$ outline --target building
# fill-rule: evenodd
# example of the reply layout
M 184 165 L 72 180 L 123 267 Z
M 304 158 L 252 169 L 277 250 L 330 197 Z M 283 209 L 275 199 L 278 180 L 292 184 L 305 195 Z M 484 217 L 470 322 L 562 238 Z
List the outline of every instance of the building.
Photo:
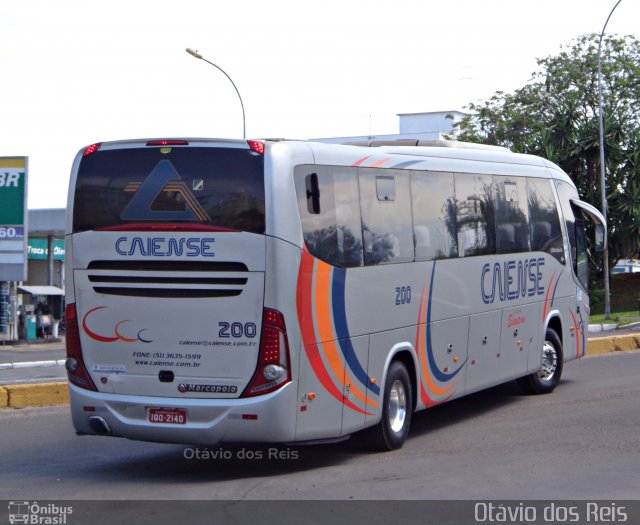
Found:
M 22 303 L 17 304 L 32 305 L 36 308 L 41 304 L 57 320 L 62 319 L 64 294 L 64 236 L 66 221 L 66 209 L 38 209 L 28 211 L 27 280 L 17 286 L 18 294 L 22 296 Z
M 445 139 L 447 135 L 452 133 L 455 124 L 467 116 L 467 114 L 459 111 L 439 111 L 435 112 L 405 113 L 398 114 L 399 120 L 399 134 L 374 135 L 352 136 L 322 138 L 310 139 L 314 141 L 330 143 L 346 143 L 372 140 L 381 141 L 390 140 L 413 139 L 429 141 Z
M 27 279 L 19 282 L 1 282 L 0 293 L 3 299 L 0 303 L 0 317 L 3 321 L 0 325 L 0 338 L 12 340 L 25 337 L 26 331 L 19 333 L 20 324 L 24 330 L 26 316 L 34 315 L 38 312 L 49 316 L 50 325 L 63 318 L 64 304 L 64 235 L 66 220 L 66 209 L 39 209 L 37 210 L 28 210 L 26 262 L 27 266 Z

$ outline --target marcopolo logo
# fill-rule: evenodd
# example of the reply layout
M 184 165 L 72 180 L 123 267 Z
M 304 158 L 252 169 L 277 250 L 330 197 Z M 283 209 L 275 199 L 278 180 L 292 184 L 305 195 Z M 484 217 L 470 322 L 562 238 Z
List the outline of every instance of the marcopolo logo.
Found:
M 231 385 L 210 385 L 190 384 L 186 384 L 182 383 L 177 386 L 179 393 L 189 393 L 193 392 L 198 393 L 237 393 L 237 386 Z
M 22 524 L 45 525 L 64 525 L 68 524 L 67 517 L 73 513 L 72 506 L 61 506 L 53 503 L 41 504 L 35 501 L 31 503 L 27 501 L 10 501 L 8 506 L 9 516 L 9 522 L 12 524 L 24 523 Z

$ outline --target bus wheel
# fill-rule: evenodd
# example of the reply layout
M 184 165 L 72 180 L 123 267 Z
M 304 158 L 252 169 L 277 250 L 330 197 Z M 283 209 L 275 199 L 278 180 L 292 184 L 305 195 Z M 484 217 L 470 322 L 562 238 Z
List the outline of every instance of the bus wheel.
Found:
M 542 348 L 542 366 L 539 371 L 524 377 L 518 380 L 519 385 L 528 393 L 535 394 L 544 394 L 552 392 L 560 381 L 563 368 L 563 360 L 562 345 L 559 337 L 553 328 L 547 328 L 545 339 Z
M 393 361 L 389 369 L 385 384 L 382 411 L 382 418 L 379 424 L 366 431 L 365 437 L 368 444 L 372 449 L 389 451 L 401 448 L 408 435 L 413 408 L 412 403 L 412 393 L 411 382 L 406 368 L 400 361 Z

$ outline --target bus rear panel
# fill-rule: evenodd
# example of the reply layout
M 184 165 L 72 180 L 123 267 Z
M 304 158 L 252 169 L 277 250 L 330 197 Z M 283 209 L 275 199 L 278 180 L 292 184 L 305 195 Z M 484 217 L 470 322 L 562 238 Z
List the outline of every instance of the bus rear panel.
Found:
M 266 440 L 293 440 L 293 422 L 276 423 L 292 409 L 278 409 L 275 396 L 291 407 L 294 399 L 287 388 L 291 375 L 283 313 L 264 307 L 266 237 L 265 226 L 264 157 L 244 143 L 107 143 L 83 152 L 76 161 L 75 189 L 68 237 L 68 287 L 74 290 L 67 299 L 69 367 L 74 422 L 79 433 L 101 433 L 161 441 L 214 443 L 222 439 L 243 440 L 258 430 Z

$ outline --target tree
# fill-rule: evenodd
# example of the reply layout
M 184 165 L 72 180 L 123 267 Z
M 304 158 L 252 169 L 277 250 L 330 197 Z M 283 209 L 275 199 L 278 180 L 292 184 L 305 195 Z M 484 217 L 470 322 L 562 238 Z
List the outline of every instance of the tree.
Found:
M 597 60 L 598 33 L 579 37 L 557 55 L 537 60 L 539 68 L 527 84 L 511 93 L 497 92 L 488 100 L 469 104 L 470 115 L 457 124 L 453 137 L 460 140 L 505 146 L 514 151 L 542 156 L 559 165 L 574 180 L 582 199 L 601 209 L 598 112 Z M 613 266 L 621 257 L 636 258 L 640 251 L 640 41 L 631 36 L 620 37 L 604 37 L 602 44 L 602 79 L 606 165 L 606 189 L 608 208 L 609 255 Z

